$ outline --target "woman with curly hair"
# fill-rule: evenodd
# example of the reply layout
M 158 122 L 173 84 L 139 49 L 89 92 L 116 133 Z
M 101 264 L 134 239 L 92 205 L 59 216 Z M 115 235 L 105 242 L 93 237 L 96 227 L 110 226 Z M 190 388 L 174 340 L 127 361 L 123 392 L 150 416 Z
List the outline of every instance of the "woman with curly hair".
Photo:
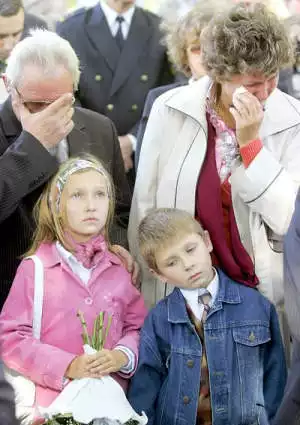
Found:
M 137 138 L 137 144 L 135 154 L 135 166 L 138 167 L 139 156 L 146 127 L 154 101 L 161 95 L 167 91 L 185 84 L 193 82 L 204 76 L 206 72 L 202 64 L 201 57 L 200 38 L 201 32 L 217 12 L 224 9 L 226 6 L 226 0 L 199 0 L 196 6 L 190 10 L 187 14 L 179 19 L 175 22 L 167 20 L 162 22 L 161 28 L 165 35 L 163 41 L 167 48 L 167 54 L 176 71 L 182 75 L 181 81 L 166 85 L 157 87 L 153 89 L 148 93 L 138 131 Z
M 137 226 L 148 210 L 154 207 L 174 207 L 184 209 L 193 214 L 209 232 L 214 247 L 213 262 L 218 265 L 233 279 L 243 284 L 257 288 L 275 303 L 283 324 L 282 236 L 286 233 L 293 212 L 296 195 L 300 180 L 300 102 L 276 89 L 279 70 L 291 62 L 293 54 L 289 38 L 283 25 L 278 18 L 262 4 L 245 5 L 241 3 L 214 18 L 202 33 L 200 39 L 203 64 L 208 75 L 190 86 L 181 87 L 165 93 L 155 102 L 148 123 L 142 147 L 130 218 L 129 239 L 132 252 L 137 254 Z M 165 283 L 157 282 L 154 286 L 147 283 L 149 279 L 144 275 L 142 290 L 149 305 L 153 305 L 169 291 Z

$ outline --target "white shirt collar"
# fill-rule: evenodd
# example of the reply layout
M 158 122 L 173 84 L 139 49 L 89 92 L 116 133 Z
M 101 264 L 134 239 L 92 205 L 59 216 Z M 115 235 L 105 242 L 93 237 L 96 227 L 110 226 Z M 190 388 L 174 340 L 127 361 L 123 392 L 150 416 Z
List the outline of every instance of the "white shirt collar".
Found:
M 78 276 L 81 281 L 86 285 L 87 285 L 90 278 L 92 272 L 95 267 L 93 267 L 90 269 L 85 268 L 77 259 L 72 253 L 67 250 L 57 241 L 56 244 L 56 248 L 60 256 L 65 263 L 70 267 L 74 274 Z
M 126 25 L 127 31 L 123 27 L 122 29 L 124 37 L 126 38 L 125 31 L 128 35 L 128 33 L 135 10 L 135 4 L 131 7 L 125 12 L 121 14 L 117 13 L 115 10 L 108 6 L 106 2 L 104 0 L 100 0 L 100 4 L 103 12 L 106 18 L 108 24 L 110 28 L 113 35 L 114 37 L 116 31 L 114 30 L 118 28 L 118 22 L 117 24 L 116 19 L 118 16 L 122 16 L 124 18 L 124 22 Z
M 216 299 L 218 293 L 219 287 L 219 277 L 217 272 L 214 268 L 215 272 L 215 275 L 213 279 L 207 287 L 208 288 L 185 289 L 180 289 L 180 290 L 196 317 L 200 320 L 202 316 L 204 308 L 202 304 L 198 302 L 198 298 L 206 289 L 210 293 L 211 297 L 209 304 L 211 306 L 213 305 Z

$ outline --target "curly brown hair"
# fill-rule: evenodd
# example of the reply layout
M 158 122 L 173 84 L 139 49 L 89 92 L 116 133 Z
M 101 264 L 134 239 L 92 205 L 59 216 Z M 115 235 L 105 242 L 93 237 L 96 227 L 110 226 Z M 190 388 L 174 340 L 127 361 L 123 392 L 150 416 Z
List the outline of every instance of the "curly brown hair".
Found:
M 188 62 L 187 52 L 187 48 L 191 46 L 200 48 L 200 35 L 202 31 L 208 24 L 215 14 L 226 7 L 228 8 L 226 0 L 199 0 L 195 6 L 185 15 L 176 21 L 175 22 L 166 20 L 162 22 L 161 27 L 162 30 L 165 35 L 162 41 L 166 46 L 169 58 L 179 72 L 183 72 L 186 76 L 190 76 L 191 74 Z
M 243 2 L 230 9 L 228 13 L 216 16 L 209 24 L 201 34 L 202 60 L 207 72 L 213 80 L 220 81 L 228 80 L 234 75 L 262 73 L 264 76 L 269 77 L 275 74 L 281 69 L 293 62 L 293 49 L 291 41 L 284 25 L 276 15 L 272 12 L 263 4 L 248 4 Z

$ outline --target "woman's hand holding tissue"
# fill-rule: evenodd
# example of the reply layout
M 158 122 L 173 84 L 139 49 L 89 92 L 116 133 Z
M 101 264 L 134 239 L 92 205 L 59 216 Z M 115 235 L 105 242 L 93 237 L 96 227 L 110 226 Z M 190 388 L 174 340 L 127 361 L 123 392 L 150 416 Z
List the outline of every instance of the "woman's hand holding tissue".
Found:
M 236 122 L 236 134 L 239 145 L 241 147 L 246 145 L 252 141 L 259 138 L 259 132 L 260 128 L 264 115 L 264 106 L 263 102 L 261 102 L 252 94 L 243 87 L 240 87 L 234 92 L 232 102 L 233 100 L 233 106 L 229 109 L 234 118 Z

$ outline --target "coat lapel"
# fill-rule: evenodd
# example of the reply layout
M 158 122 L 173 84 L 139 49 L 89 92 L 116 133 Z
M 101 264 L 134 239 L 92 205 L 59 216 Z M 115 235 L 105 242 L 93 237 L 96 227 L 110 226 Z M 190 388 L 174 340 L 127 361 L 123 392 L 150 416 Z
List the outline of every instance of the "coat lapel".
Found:
M 72 157 L 76 156 L 85 152 L 89 152 L 90 150 L 91 141 L 88 132 L 87 133 L 84 123 L 80 119 L 75 108 L 74 118 L 73 119 L 74 123 L 74 127 L 73 129 L 67 138 L 69 149 L 69 156 Z
M 99 51 L 101 55 L 107 63 L 110 69 L 114 72 L 117 67 L 120 57 L 120 53 L 116 43 L 115 43 L 110 30 L 104 14 L 99 4 L 93 8 L 91 17 L 86 27 L 86 31 L 88 36 L 91 41 L 92 45 Z
M 135 12 L 133 16 L 127 40 L 126 41 L 117 65 L 115 75 L 112 84 L 110 95 L 111 97 L 120 88 L 130 75 L 135 66 L 138 59 L 152 33 L 152 29 L 142 11 L 140 8 L 136 8 Z

